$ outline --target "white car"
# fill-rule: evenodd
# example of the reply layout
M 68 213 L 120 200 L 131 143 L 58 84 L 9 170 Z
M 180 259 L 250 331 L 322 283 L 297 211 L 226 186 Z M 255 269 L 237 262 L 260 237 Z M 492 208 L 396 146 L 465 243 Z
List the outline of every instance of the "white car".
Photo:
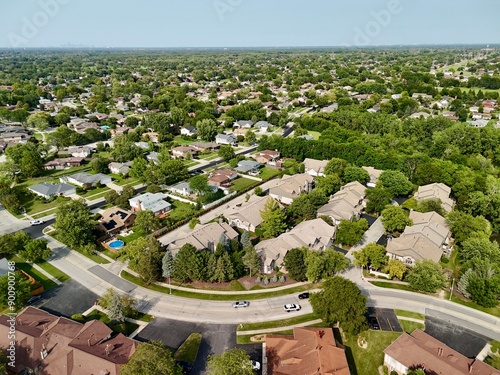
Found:
M 284 311 L 288 312 L 295 311 L 299 311 L 301 308 L 302 307 L 298 304 L 286 304 L 283 306 L 284 310 Z
M 238 301 L 234 303 L 233 304 L 233 308 L 246 307 L 250 306 L 248 301 Z
M 39 225 L 43 224 L 45 222 L 42 220 L 32 220 L 34 221 L 30 221 L 30 223 L 32 226 Z
M 261 365 L 260 362 L 252 360 L 251 359 L 252 367 L 255 370 L 259 370 L 261 369 Z

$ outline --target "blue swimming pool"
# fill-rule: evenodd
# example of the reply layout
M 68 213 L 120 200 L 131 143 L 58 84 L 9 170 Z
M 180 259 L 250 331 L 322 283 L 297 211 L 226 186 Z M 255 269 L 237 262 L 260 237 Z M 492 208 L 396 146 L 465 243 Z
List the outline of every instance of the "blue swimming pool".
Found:
M 120 248 L 124 246 L 124 241 L 120 240 L 115 240 L 109 243 L 109 247 L 116 249 Z

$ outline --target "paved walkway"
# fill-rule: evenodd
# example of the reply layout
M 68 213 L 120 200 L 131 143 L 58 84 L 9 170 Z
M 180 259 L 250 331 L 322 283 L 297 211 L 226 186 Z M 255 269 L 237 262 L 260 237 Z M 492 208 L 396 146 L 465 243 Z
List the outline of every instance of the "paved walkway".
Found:
M 255 330 L 241 331 L 237 331 L 237 336 L 246 335 L 253 335 L 269 333 L 285 331 L 290 330 L 296 327 L 301 327 L 310 326 L 315 324 L 322 323 L 322 319 L 317 319 L 311 321 L 300 323 L 293 325 L 282 327 L 278 327 L 265 329 Z
M 32 267 L 36 270 L 41 273 L 52 281 L 58 285 L 59 285 L 63 284 L 57 279 L 38 265 L 33 263 L 31 263 Z

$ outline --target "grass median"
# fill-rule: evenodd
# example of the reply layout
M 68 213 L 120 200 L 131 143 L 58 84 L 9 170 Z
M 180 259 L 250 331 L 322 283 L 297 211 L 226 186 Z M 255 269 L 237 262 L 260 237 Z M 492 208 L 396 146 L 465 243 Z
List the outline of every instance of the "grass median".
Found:
M 404 310 L 400 310 L 396 309 L 397 310 L 394 310 L 396 315 L 399 317 L 407 317 L 416 319 L 425 320 L 425 315 L 423 314 L 418 313 Z
M 316 284 L 309 284 L 276 291 L 270 290 L 266 292 L 251 294 L 225 294 L 199 293 L 193 290 L 193 292 L 189 291 L 179 290 L 172 288 L 172 295 L 180 297 L 204 300 L 226 301 L 249 300 L 254 300 L 270 298 L 302 292 L 308 290 L 320 287 Z M 145 285 L 142 280 L 126 271 L 122 271 L 120 275 L 122 278 L 137 285 L 144 287 L 148 289 L 166 294 L 170 294 L 170 289 L 166 287 L 157 284 Z
M 71 278 L 66 274 L 51 264 L 47 262 L 45 260 L 36 264 L 39 266 L 45 271 L 62 283 L 67 281 Z
M 281 320 L 270 321 L 257 323 L 249 323 L 239 324 L 237 330 L 241 332 L 247 331 L 251 331 L 268 329 L 275 328 L 288 327 L 293 325 L 300 324 L 308 322 L 313 321 L 319 318 L 315 313 L 309 313 L 311 314 L 302 315 Z

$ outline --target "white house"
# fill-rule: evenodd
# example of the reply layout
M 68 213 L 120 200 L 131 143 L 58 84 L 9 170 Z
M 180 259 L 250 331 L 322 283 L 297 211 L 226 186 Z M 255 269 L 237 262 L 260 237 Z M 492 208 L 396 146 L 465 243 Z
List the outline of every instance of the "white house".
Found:
M 237 138 L 232 135 L 222 134 L 217 134 L 215 141 L 218 144 L 223 144 L 227 145 L 236 146 L 237 144 Z
M 181 135 L 192 136 L 196 135 L 196 128 L 193 126 L 184 126 L 186 127 L 182 127 L 180 131 Z
M 314 177 L 319 176 L 325 176 L 324 170 L 329 161 L 330 160 L 321 160 L 306 158 L 303 162 L 305 169 L 305 173 L 306 173 Z
M 70 183 L 82 187 L 86 184 L 90 184 L 92 186 L 96 186 L 97 182 L 104 186 L 112 181 L 111 177 L 104 174 L 99 173 L 95 174 L 90 174 L 85 172 L 76 173 L 68 176 L 61 177 L 59 181 Z
M 166 196 L 162 193 L 149 193 L 149 192 L 134 197 L 128 200 L 131 207 L 131 211 L 135 212 L 147 210 L 152 211 L 155 215 L 160 216 L 165 214 L 172 209 L 171 204 L 165 201 L 164 199 Z
M 53 184 L 45 182 L 39 184 L 33 185 L 28 187 L 28 190 L 35 194 L 45 198 L 45 199 L 49 199 L 52 197 L 63 196 L 67 196 L 72 194 L 76 194 L 76 188 L 71 185 L 63 183 L 57 184 Z

